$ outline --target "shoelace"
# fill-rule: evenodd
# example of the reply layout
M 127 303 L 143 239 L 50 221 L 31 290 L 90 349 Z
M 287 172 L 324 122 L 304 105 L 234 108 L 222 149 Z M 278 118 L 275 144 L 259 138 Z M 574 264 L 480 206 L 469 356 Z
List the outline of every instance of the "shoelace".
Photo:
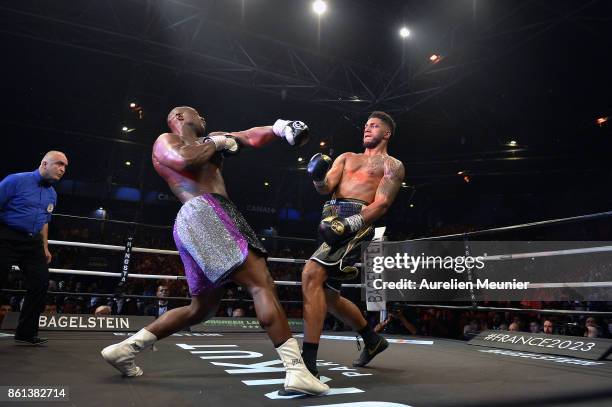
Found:
M 359 337 L 360 336 L 356 335 L 356 340 L 357 350 L 360 351 L 361 351 L 361 346 L 360 342 Z

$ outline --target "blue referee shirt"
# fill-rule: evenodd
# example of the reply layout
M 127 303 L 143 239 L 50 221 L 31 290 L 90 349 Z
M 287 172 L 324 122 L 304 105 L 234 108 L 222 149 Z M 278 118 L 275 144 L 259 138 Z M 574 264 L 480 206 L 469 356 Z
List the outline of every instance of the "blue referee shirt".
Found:
M 44 225 L 50 222 L 52 213 L 55 207 L 57 200 L 57 193 L 51 185 L 44 180 L 38 170 L 31 172 L 19 173 L 9 175 L 0 182 L 0 222 L 15 230 L 33 234 L 39 234 Z

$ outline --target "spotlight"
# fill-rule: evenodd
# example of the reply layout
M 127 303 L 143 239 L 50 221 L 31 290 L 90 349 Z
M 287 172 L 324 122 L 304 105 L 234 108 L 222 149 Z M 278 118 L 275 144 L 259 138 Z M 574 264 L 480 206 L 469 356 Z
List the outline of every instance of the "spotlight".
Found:
M 324 147 L 326 145 L 325 141 L 321 141 L 320 144 L 321 147 Z
M 462 177 L 464 182 L 466 183 L 470 183 L 471 181 L 471 177 L 470 172 L 466 170 L 462 170 L 462 171 L 457 172 L 457 176 L 458 175 Z
M 406 187 L 406 185 L 407 187 L 406 182 L 402 182 L 402 187 Z
M 410 32 L 407 27 L 402 27 L 399 31 L 399 33 L 400 37 L 405 38 L 409 37 L 410 36 Z
M 596 119 L 596 121 L 597 125 L 601 127 L 602 126 L 609 121 L 609 117 L 600 117 Z
M 303 158 L 302 157 L 298 157 L 298 162 L 302 162 L 303 160 Z
M 414 204 L 411 203 L 409 206 L 411 207 L 409 208 L 414 208 Z
M 131 102 L 129 106 L 129 107 L 133 109 L 136 108 L 137 104 L 135 102 Z
M 122 129 L 123 132 L 128 132 L 128 130 L 129 130 L 127 126 L 123 126 Z
M 126 161 L 125 164 L 127 166 L 131 166 L 131 162 L 130 161 Z
M 513 140 L 512 140 L 510 141 L 509 141 L 507 145 L 509 146 L 513 146 L 513 147 L 518 145 L 517 141 Z
M 313 7 L 313 11 L 320 16 L 321 15 L 327 10 L 327 5 L 324 1 L 320 0 L 316 0 L 315 2 L 314 0 L 312 7 Z
M 435 64 L 441 60 L 441 56 L 440 56 L 436 54 L 432 54 L 429 59 L 430 59 L 431 62 Z
M 269 186 L 270 185 L 269 182 L 265 181 L 267 182 L 264 182 L 264 186 Z

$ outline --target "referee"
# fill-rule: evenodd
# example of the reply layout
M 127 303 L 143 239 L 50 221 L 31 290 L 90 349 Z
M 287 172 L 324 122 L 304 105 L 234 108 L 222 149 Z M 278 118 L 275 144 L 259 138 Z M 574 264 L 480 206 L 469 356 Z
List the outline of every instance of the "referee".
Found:
M 57 151 L 49 151 L 42 160 L 39 168 L 32 172 L 18 173 L 9 175 L 0 182 L 0 288 L 2 287 L 12 265 L 18 265 L 24 274 L 27 292 L 23 303 L 15 336 L 15 342 L 27 345 L 41 345 L 49 340 L 38 337 L 39 316 L 44 308 L 49 280 L 48 266 L 52 257 L 48 249 L 48 224 L 57 201 L 57 193 L 51 185 L 60 180 L 65 173 L 68 161 L 64 153 Z

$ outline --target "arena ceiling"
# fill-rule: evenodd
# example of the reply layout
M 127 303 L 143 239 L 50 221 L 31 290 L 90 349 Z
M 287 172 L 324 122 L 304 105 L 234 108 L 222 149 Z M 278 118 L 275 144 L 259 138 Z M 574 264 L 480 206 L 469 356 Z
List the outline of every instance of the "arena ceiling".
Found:
M 164 187 L 149 166 L 150 144 L 164 130 L 166 112 L 174 105 L 192 104 L 206 116 L 211 130 L 236 130 L 270 122 L 279 117 L 308 121 L 316 137 L 304 151 L 289 151 L 279 144 L 264 151 L 249 152 L 225 169 L 229 180 L 237 184 L 247 172 L 257 186 L 281 171 L 289 175 L 275 183 L 272 201 L 281 202 L 291 189 L 290 174 L 303 175 L 298 160 L 321 150 L 335 154 L 360 148 L 360 129 L 369 111 L 378 109 L 390 112 L 399 124 L 389 152 L 402 160 L 407 168 L 407 195 L 413 198 L 415 189 L 432 194 L 447 190 L 447 200 L 461 188 L 472 188 L 469 194 L 515 192 L 540 193 L 544 185 L 554 190 L 581 187 L 595 189 L 609 181 L 610 125 L 596 121 L 612 115 L 610 99 L 612 62 L 610 55 L 612 4 L 605 1 L 501 1 L 462 0 L 413 1 L 329 0 L 328 12 L 319 18 L 311 12 L 311 1 L 235 0 L 122 0 L 55 2 L 26 0 L 0 3 L 4 55 L 3 122 L 8 139 L 3 170 L 10 173 L 36 162 L 44 151 L 54 147 L 66 150 L 71 158 L 70 177 L 153 188 Z M 400 26 L 407 26 L 412 34 L 406 40 L 397 36 Z M 134 101 L 142 108 L 142 116 L 128 105 Z M 606 206 L 612 199 L 602 196 L 600 204 Z

